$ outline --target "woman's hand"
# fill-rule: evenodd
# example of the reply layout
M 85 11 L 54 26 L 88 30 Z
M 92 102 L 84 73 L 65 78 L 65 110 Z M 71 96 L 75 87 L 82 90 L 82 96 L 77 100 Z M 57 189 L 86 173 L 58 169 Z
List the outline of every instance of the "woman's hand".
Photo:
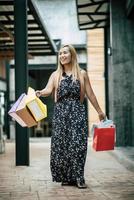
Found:
M 106 116 L 103 112 L 99 112 L 98 114 L 100 121 L 103 120 L 107 119 L 106 118 Z
M 40 90 L 36 90 L 38 91 L 35 91 L 36 96 L 39 97 L 42 95 Z

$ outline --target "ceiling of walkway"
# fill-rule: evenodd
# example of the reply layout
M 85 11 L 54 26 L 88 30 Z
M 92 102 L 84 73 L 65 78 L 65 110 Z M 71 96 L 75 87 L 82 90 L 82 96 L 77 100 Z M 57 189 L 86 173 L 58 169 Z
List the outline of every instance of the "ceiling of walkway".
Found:
M 80 30 L 84 30 L 98 28 L 103 28 L 109 24 L 109 0 L 76 0 L 77 12 L 78 18 L 78 22 Z
M 53 55 L 55 55 L 56 50 L 56 46 L 54 42 L 51 39 L 41 18 L 38 10 L 33 0 L 28 0 L 28 9 L 27 7 L 28 15 L 28 51 L 29 55 L 34 56 Z M 0 0 L 0 57 L 14 57 L 14 5 L 14 1 L 12 0 Z

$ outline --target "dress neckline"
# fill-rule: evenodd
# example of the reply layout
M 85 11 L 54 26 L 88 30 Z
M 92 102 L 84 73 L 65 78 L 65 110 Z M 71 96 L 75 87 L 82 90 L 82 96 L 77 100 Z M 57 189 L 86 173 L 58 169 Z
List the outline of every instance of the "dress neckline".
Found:
M 71 74 L 69 75 L 65 72 L 63 72 L 62 75 L 64 77 L 71 77 L 73 75 Z

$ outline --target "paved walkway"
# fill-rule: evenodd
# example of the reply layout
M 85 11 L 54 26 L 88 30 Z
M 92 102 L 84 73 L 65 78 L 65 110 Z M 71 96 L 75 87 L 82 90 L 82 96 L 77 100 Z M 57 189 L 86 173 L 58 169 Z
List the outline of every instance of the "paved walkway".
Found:
M 12 142 L 8 142 L 6 145 L 6 154 L 0 154 L 0 200 L 134 200 L 134 173 L 126 168 L 123 164 L 119 163 L 115 157 L 109 152 L 94 152 L 91 148 L 91 141 L 89 145 L 86 165 L 85 172 L 86 182 L 89 188 L 85 189 L 79 189 L 73 186 L 62 186 L 58 183 L 53 183 L 51 180 L 51 176 L 49 166 L 50 139 L 40 139 L 41 142 L 34 142 L 34 139 L 30 144 L 30 167 L 20 166 L 15 167 L 15 161 L 14 154 L 15 144 Z

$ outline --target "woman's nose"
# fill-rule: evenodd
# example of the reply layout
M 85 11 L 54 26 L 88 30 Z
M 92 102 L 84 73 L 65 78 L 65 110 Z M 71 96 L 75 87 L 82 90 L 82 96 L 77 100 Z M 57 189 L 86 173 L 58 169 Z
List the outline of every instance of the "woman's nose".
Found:
M 60 57 L 60 58 L 64 58 L 65 57 L 63 53 Z

